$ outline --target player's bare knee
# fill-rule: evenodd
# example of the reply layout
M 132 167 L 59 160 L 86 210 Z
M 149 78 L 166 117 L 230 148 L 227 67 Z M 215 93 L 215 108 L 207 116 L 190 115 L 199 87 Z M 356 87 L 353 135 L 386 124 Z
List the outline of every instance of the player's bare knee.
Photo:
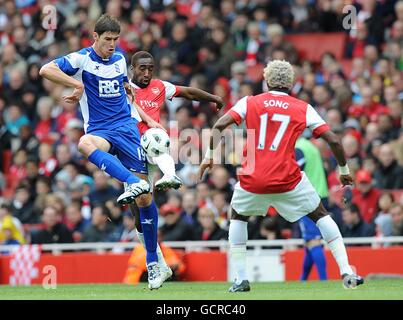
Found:
M 81 137 L 79 142 L 78 145 L 78 150 L 83 154 L 88 157 L 96 148 L 91 139 L 92 138 L 87 135 L 85 135 Z
M 330 215 L 324 207 L 322 203 L 320 203 L 319 207 L 313 212 L 309 214 L 308 215 L 309 218 L 316 223 L 318 220 L 328 215 Z
M 138 207 L 146 207 L 150 205 L 152 201 L 152 197 L 151 193 L 147 193 L 147 194 L 140 195 L 140 196 L 136 198 L 136 203 Z
M 237 213 L 234 209 L 232 209 L 231 218 L 233 220 L 238 220 L 247 222 L 248 221 L 248 217 L 246 216 L 241 215 Z

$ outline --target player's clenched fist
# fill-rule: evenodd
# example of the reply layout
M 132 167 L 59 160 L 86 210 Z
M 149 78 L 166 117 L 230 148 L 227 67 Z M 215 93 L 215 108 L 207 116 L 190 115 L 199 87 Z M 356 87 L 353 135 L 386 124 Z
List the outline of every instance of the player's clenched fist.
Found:
M 215 101 L 217 109 L 219 110 L 224 106 L 224 102 L 222 98 L 220 96 L 216 95 L 214 96 L 216 100 L 217 101 Z
M 343 186 L 349 185 L 353 185 L 353 179 L 351 175 L 349 174 L 345 175 L 340 175 L 340 182 L 341 182 Z

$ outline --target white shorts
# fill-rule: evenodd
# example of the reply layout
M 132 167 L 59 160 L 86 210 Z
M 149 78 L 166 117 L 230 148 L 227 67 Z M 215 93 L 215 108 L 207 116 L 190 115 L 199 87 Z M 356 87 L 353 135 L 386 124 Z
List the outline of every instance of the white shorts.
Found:
M 303 171 L 302 174 L 302 179 L 293 190 L 284 193 L 262 194 L 251 193 L 245 190 L 241 187 L 239 181 L 235 186 L 234 193 L 231 202 L 231 206 L 239 215 L 250 216 L 258 215 L 265 216 L 270 206 L 274 207 L 279 214 L 285 219 L 290 222 L 294 222 L 298 220 L 302 217 L 316 210 L 320 203 L 320 198 Z

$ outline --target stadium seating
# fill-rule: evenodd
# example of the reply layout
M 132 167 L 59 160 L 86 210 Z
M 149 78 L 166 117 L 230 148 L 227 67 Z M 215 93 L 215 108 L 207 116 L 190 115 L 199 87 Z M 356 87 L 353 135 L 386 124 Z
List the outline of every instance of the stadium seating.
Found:
M 286 35 L 285 39 L 293 44 L 298 52 L 300 56 L 301 60 L 308 60 L 314 63 L 319 63 L 323 54 L 327 52 L 334 54 L 335 58 L 340 61 L 342 60 L 345 48 L 346 37 L 347 37 L 345 33 L 307 33 L 305 34 L 294 34 Z

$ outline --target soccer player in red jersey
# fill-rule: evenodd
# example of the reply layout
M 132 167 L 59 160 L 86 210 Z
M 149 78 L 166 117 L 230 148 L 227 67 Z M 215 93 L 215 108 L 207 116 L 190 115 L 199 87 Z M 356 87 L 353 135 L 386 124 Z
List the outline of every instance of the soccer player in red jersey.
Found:
M 130 69 L 132 70 L 133 74 L 132 78 L 129 82 L 134 92 L 135 101 L 140 108 L 137 108 L 142 119 L 149 117 L 156 122 L 160 124 L 160 112 L 166 100 L 171 100 L 175 97 L 182 97 L 190 100 L 211 102 L 216 104 L 217 109 L 221 109 L 224 103 L 221 97 L 196 88 L 181 86 L 177 86 L 169 82 L 157 79 L 153 79 L 154 65 L 154 59 L 152 55 L 145 51 L 139 51 L 132 56 Z M 168 154 L 164 154 L 158 157 L 148 158 L 149 162 L 158 166 L 163 173 L 163 177 L 155 183 L 156 190 L 164 190 L 170 188 L 179 188 L 182 183 L 175 173 L 175 167 L 173 158 Z M 146 122 L 139 122 L 139 126 L 140 134 L 144 134 L 149 127 Z
M 137 106 L 136 110 L 132 109 L 132 116 L 137 117 L 137 111 L 143 121 L 138 123 L 140 134 L 144 134 L 150 127 L 151 123 L 153 127 L 165 129 L 160 124 L 160 112 L 166 100 L 171 100 L 175 97 L 182 97 L 190 100 L 211 102 L 216 104 L 217 109 L 221 109 L 224 103 L 221 97 L 196 88 L 181 86 L 177 86 L 169 82 L 157 79 L 153 79 L 154 65 L 154 59 L 152 55 L 145 51 L 139 51 L 132 56 L 130 69 L 132 70 L 133 76 L 129 82 L 132 94 L 130 98 L 134 97 Z M 170 154 L 166 153 L 155 157 L 147 156 L 148 164 L 149 179 L 151 181 L 157 165 L 162 172 L 164 176 L 155 183 L 156 190 L 164 190 L 170 188 L 178 189 L 182 184 L 181 180 L 176 176 L 174 161 Z M 158 259 L 161 273 L 164 280 L 168 279 L 172 274 L 172 272 L 165 262 L 165 261 L 159 246 L 157 248 Z M 140 242 L 144 245 L 144 239 L 141 225 L 137 210 L 134 205 L 130 205 L 131 210 L 135 217 L 137 234 Z M 136 108 L 132 103 L 131 107 Z
M 230 255 L 236 270 L 236 280 L 229 290 L 231 292 L 250 291 L 250 286 L 246 274 L 247 217 L 255 215 L 266 215 L 268 207 L 273 206 L 282 217 L 291 222 L 295 222 L 306 215 L 315 222 L 338 264 L 345 288 L 352 288 L 363 283 L 363 279 L 354 273 L 350 265 L 341 234 L 336 224 L 323 206 L 317 193 L 304 173 L 300 171 L 294 152 L 296 140 L 306 128 L 310 129 L 316 138 L 322 137 L 329 145 L 338 162 L 341 182 L 344 186 L 353 183 L 340 141 L 311 105 L 288 95 L 294 83 L 294 72 L 291 64 L 285 61 L 274 60 L 270 62 L 264 70 L 264 77 L 268 85 L 269 92 L 254 96 L 247 96 L 238 101 L 229 111 L 216 122 L 212 130 L 221 132 L 228 126 L 235 123 L 239 125 L 244 121 L 247 129 L 254 129 L 255 135 L 248 135 L 243 154 L 254 153 L 254 171 L 250 174 L 240 175 L 231 201 L 232 213 L 229 231 Z M 200 168 L 199 178 L 201 178 L 205 170 L 213 166 L 212 155 L 219 142 L 211 135 L 210 144 Z M 248 158 L 242 164 L 242 169 L 251 168 L 253 164 Z

